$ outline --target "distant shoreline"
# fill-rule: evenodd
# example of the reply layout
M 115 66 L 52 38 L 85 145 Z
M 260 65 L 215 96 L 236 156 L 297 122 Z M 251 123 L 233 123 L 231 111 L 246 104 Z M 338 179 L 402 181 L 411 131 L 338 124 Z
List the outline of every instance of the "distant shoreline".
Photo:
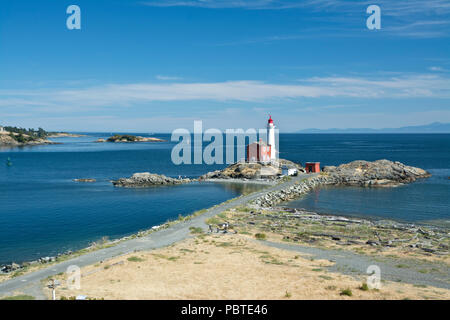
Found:
M 76 134 L 64 132 L 59 132 L 61 133 L 52 133 L 46 137 L 48 138 L 52 138 L 69 137 L 74 137 L 72 138 L 87 136 L 83 134 Z

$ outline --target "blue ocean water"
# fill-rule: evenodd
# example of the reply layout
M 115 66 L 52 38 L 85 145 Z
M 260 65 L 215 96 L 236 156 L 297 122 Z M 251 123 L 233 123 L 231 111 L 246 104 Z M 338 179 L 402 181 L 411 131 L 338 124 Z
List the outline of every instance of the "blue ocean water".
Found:
M 425 169 L 431 173 L 433 177 L 426 179 L 421 179 L 414 183 L 394 188 L 379 188 L 335 187 L 317 189 L 298 200 L 285 204 L 289 207 L 300 208 L 320 213 L 386 219 L 419 224 L 429 224 L 450 227 L 450 134 L 341 134 L 337 135 L 327 134 L 314 134 L 310 135 L 287 135 L 280 140 L 281 157 L 299 161 L 320 161 L 322 165 L 337 165 L 355 160 L 365 160 L 372 161 L 380 159 L 386 159 Z
M 94 143 L 97 138 L 111 135 L 92 133 L 87 136 L 78 138 L 59 138 L 53 140 L 64 144 L 7 149 L 0 150 L 0 263 L 29 260 L 69 250 L 79 249 L 104 236 L 118 238 L 160 224 L 181 214 L 185 215 L 224 201 L 256 187 L 228 184 L 198 183 L 187 185 L 140 189 L 114 188 L 109 180 L 132 175 L 136 172 L 153 172 L 175 177 L 181 176 L 196 177 L 204 173 L 225 167 L 225 165 L 175 165 L 169 160 L 174 143 Z M 324 165 L 335 165 L 359 159 L 366 160 L 389 159 L 424 168 L 432 172 L 433 177 L 413 184 L 394 189 L 369 189 L 347 188 L 321 189 L 289 205 L 326 213 L 370 216 L 417 222 L 425 221 L 438 224 L 442 224 L 449 220 L 450 162 L 450 135 L 382 135 L 351 134 L 347 135 L 315 134 L 280 134 L 280 157 L 303 163 L 307 161 L 319 161 Z M 72 182 L 77 178 L 95 178 L 98 182 L 85 184 Z M 157 134 L 154 135 L 170 141 L 170 135 Z M 12 166 L 5 166 L 7 157 L 11 158 Z

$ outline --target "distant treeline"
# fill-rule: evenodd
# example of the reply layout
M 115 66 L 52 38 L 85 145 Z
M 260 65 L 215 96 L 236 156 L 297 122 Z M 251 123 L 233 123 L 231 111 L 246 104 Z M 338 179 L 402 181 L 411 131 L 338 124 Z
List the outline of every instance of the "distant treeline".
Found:
M 36 129 L 30 128 L 29 129 L 17 127 L 5 126 L 4 129 L 9 132 L 10 132 L 10 137 L 16 140 L 17 142 L 22 143 L 33 141 L 40 138 L 45 138 L 52 133 L 48 132 L 41 128 Z
M 36 129 L 30 128 L 29 129 L 17 127 L 6 126 L 3 128 L 7 131 L 14 133 L 25 135 L 36 138 L 46 138 L 50 133 L 41 128 Z

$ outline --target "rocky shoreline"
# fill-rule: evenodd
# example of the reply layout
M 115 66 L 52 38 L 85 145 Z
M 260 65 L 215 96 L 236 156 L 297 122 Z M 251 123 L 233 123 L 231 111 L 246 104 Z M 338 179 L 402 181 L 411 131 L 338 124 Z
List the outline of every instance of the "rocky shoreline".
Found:
M 1 136 L 0 134 L 0 147 L 14 147 L 29 146 L 44 145 L 59 144 L 59 143 L 51 141 L 47 139 L 40 138 L 33 140 L 25 142 L 20 142 L 12 138 L 11 136 L 2 134 Z
M 23 270 L 24 268 L 48 264 L 53 262 L 57 262 L 61 257 L 70 255 L 74 252 L 70 251 L 69 251 L 62 253 L 58 254 L 55 256 L 48 256 L 39 258 L 36 260 L 19 263 L 13 262 L 9 264 L 0 265 L 0 274 L 8 274 L 14 272 Z
M 344 186 L 377 187 L 394 187 L 399 185 L 416 181 L 417 179 L 431 177 L 430 173 L 422 169 L 413 167 L 407 166 L 399 162 L 394 162 L 387 160 L 379 160 L 374 162 L 360 161 L 355 161 L 335 167 L 325 167 L 323 171 L 318 175 L 303 180 L 297 184 L 282 190 L 267 193 L 252 202 L 253 205 L 259 207 L 271 207 L 283 202 L 294 200 L 318 187 L 327 185 Z
M 448 228 L 443 227 L 419 225 L 388 220 L 369 220 L 369 219 L 316 213 L 300 209 L 295 209 L 280 207 L 272 207 L 270 208 L 242 208 L 232 209 L 226 216 L 227 221 L 239 232 L 248 232 L 252 233 L 259 232 L 276 235 L 280 241 L 327 247 L 352 248 L 361 253 L 369 253 L 364 249 L 373 250 L 394 250 L 384 252 L 396 253 L 403 253 L 432 257 L 448 257 L 449 253 L 450 236 Z

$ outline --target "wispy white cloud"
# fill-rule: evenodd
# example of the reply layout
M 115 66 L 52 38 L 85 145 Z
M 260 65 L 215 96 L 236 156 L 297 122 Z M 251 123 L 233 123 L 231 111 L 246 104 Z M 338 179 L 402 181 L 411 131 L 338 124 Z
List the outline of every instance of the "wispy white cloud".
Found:
M 445 14 L 450 12 L 450 4 L 448 0 L 395 0 L 397 1 L 387 0 L 368 1 L 354 0 L 148 0 L 139 2 L 145 6 L 164 7 L 195 7 L 215 9 L 232 8 L 238 8 L 258 10 L 303 8 L 318 11 L 322 11 L 359 12 L 362 7 L 366 7 L 372 4 L 377 4 L 383 8 L 386 15 L 395 16 L 402 16 L 414 14 L 425 14 L 429 13 L 440 14 Z
M 434 72 L 449 72 L 450 70 L 447 69 L 439 66 L 432 66 L 427 69 Z
M 148 6 L 161 7 L 197 7 L 214 9 L 231 8 L 260 9 L 277 9 L 288 8 L 299 5 L 299 3 L 295 1 L 277 0 L 185 0 L 187 1 L 179 0 L 151 0 L 140 2 L 143 4 Z
M 224 102 L 228 101 L 253 102 L 270 102 L 303 98 L 341 97 L 352 98 L 450 98 L 450 78 L 440 74 L 424 74 L 422 75 L 407 75 L 375 79 L 352 77 L 318 77 L 300 80 L 292 84 L 278 84 L 259 81 L 234 81 L 203 83 L 168 83 L 160 84 L 152 83 L 112 84 L 82 88 L 59 90 L 44 89 L 34 90 L 0 90 L 0 106 L 41 106 L 45 105 L 63 107 L 75 106 L 80 107 L 91 107 L 132 106 L 150 102 L 161 101 L 211 101 Z
M 448 27 L 450 24 L 449 20 L 427 20 L 423 21 L 416 21 L 409 23 L 397 23 L 394 25 L 389 25 L 383 30 L 391 34 L 400 35 L 406 37 L 425 38 L 429 38 L 442 37 L 447 35 L 449 31 Z
M 450 0 L 377 0 L 375 4 L 373 1 L 347 0 L 183 0 L 147 0 L 140 3 L 144 5 L 156 7 L 191 7 L 215 9 L 228 9 L 232 8 L 250 10 L 277 10 L 296 9 L 313 13 L 323 14 L 323 17 L 317 16 L 313 19 L 332 19 L 339 24 L 331 35 L 338 36 L 343 36 L 342 25 L 358 24 L 360 30 L 361 20 L 366 14 L 365 9 L 372 4 L 380 5 L 382 12 L 382 29 L 385 34 L 407 37 L 422 38 L 444 37 L 449 35 L 450 31 L 448 27 L 450 11 Z M 252 39 L 240 41 L 246 43 L 265 42 L 285 40 L 290 40 L 303 36 L 299 35 L 274 35 L 261 39 Z
M 183 80 L 182 79 L 181 77 L 172 76 L 158 75 L 157 74 L 156 79 L 166 81 Z

